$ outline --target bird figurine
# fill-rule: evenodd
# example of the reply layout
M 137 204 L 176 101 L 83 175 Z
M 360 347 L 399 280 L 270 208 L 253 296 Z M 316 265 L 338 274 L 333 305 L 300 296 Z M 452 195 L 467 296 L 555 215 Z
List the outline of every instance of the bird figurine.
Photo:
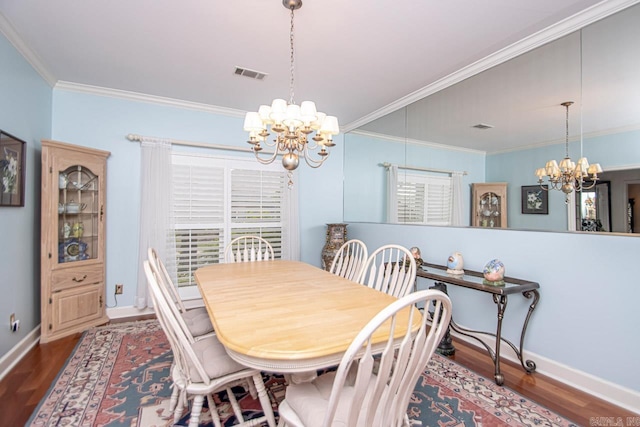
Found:
M 463 267 L 464 265 L 463 255 L 459 252 L 454 252 L 448 257 L 447 264 L 447 273 L 457 275 L 463 275 L 464 273 Z

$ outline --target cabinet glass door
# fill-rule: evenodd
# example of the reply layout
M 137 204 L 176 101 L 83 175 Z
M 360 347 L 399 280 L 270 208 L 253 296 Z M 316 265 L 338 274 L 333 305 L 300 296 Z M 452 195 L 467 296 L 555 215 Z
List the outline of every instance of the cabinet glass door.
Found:
M 99 176 L 86 167 L 78 164 L 58 172 L 59 197 L 58 202 L 58 263 L 74 262 L 98 258 L 99 238 L 99 224 L 102 215 L 99 194 Z
M 475 226 L 491 228 L 507 228 L 507 183 L 472 183 L 472 212 L 471 225 Z
M 488 192 L 480 195 L 478 203 L 479 203 L 478 209 L 479 223 L 480 227 L 501 227 L 501 205 L 502 201 L 500 195 L 492 192 Z

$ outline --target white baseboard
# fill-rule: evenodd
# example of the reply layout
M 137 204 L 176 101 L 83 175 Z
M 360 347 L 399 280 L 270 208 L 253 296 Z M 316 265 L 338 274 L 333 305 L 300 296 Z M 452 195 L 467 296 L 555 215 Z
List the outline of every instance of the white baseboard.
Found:
M 155 312 L 153 308 L 147 307 L 143 309 L 138 308 L 133 306 L 125 306 L 121 307 L 117 307 L 107 308 L 106 311 L 107 316 L 111 319 L 119 319 L 140 316 L 150 314 L 154 314 Z
M 640 392 L 614 383 L 537 354 L 524 350 L 524 360 L 533 360 L 536 364 L 536 372 L 554 379 L 574 388 L 621 407 L 634 412 L 639 412 Z M 501 349 L 501 358 L 520 364 L 518 358 L 508 346 L 504 345 Z M 451 331 L 453 337 L 486 351 L 477 340 Z M 483 337 L 485 341 L 490 347 L 495 349 L 495 337 Z M 487 359 L 491 360 L 488 354 Z
M 40 324 L 39 324 L 0 359 L 0 380 L 2 380 L 5 376 L 27 353 L 30 350 L 39 342 L 40 334 Z
M 111 319 L 118 319 L 146 315 L 155 313 L 153 307 L 147 307 L 143 309 L 138 308 L 133 306 L 123 306 L 121 307 L 112 307 L 106 309 L 107 316 Z M 183 302 L 186 308 L 190 309 L 191 308 L 200 307 L 204 306 L 203 299 L 192 299 L 190 300 L 184 300 Z

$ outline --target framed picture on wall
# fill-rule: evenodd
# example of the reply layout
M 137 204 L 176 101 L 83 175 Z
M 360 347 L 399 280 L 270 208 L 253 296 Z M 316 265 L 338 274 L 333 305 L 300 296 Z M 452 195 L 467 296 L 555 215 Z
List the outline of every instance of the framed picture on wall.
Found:
M 0 130 L 0 206 L 20 207 L 24 205 L 25 153 L 25 142 L 7 133 Z
M 532 186 L 522 186 L 521 191 L 522 213 L 525 214 L 548 214 L 548 185 L 534 185 Z

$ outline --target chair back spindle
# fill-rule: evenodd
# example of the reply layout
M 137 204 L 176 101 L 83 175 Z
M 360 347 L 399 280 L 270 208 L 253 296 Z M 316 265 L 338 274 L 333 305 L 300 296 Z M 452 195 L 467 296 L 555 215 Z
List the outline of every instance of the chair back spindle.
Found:
M 410 251 L 406 248 L 400 245 L 390 244 L 381 247 L 377 249 L 370 255 L 365 264 L 362 272 L 359 278 L 358 282 L 372 288 L 399 298 L 404 296 L 411 292 L 416 278 L 416 266 L 415 259 Z
M 266 261 L 274 259 L 274 253 L 273 248 L 268 241 L 258 236 L 242 236 L 232 240 L 225 249 L 224 259 L 226 263 L 241 262 L 245 262 Z
M 347 349 L 336 371 L 322 374 L 310 384 L 291 384 L 287 387 L 286 396 L 279 406 L 280 418 L 289 426 L 317 426 L 328 427 L 334 425 L 378 427 L 409 425 L 406 411 L 416 383 L 445 333 L 451 317 L 451 302 L 447 295 L 437 290 L 422 290 L 401 298 L 380 311 L 358 334 Z M 433 314 L 423 313 L 416 309 L 417 305 L 426 307 L 434 306 Z M 405 331 L 400 337 L 397 332 L 402 325 Z M 378 344 L 372 344 L 374 335 Z
M 368 257 L 368 253 L 366 245 L 361 240 L 353 239 L 346 242 L 340 247 L 333 260 L 329 272 L 348 279 L 355 281 L 360 277 L 366 261 Z

